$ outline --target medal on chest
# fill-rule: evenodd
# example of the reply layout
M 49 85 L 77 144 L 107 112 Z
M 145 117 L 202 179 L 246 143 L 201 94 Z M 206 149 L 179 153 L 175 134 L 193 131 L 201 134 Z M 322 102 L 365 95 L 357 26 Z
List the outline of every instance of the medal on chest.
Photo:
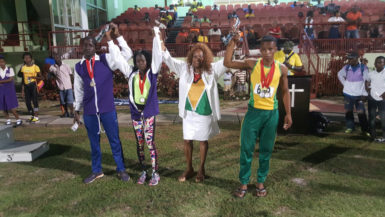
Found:
M 86 63 L 87 69 L 89 76 L 91 79 L 90 85 L 91 87 L 95 87 L 96 85 L 94 77 L 94 69 L 95 61 L 95 57 L 94 55 L 91 61 L 92 63 L 92 67 L 91 67 L 90 61 L 86 59 Z
M 274 87 L 270 87 L 270 85 L 272 81 L 274 76 L 275 66 L 274 61 L 272 64 L 270 68 L 270 70 L 267 76 L 265 76 L 263 61 L 264 60 L 261 60 L 260 65 L 261 69 L 260 72 L 261 76 L 260 79 L 261 83 L 260 84 L 256 84 L 254 91 L 254 93 L 258 95 L 262 98 L 269 98 L 273 96 L 274 92 Z
M 140 96 L 139 100 L 141 103 L 145 103 L 145 99 L 143 95 L 145 82 L 146 82 L 146 74 L 142 75 L 144 76 L 143 80 L 140 74 L 139 72 L 139 86 L 141 94 L 141 98 Z

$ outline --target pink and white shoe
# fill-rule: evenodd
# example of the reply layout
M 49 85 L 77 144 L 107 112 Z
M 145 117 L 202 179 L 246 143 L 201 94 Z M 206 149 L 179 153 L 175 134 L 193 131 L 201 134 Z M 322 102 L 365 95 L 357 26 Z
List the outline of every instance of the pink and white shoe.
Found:
M 141 185 L 145 183 L 147 177 L 146 172 L 147 171 L 143 171 L 140 176 L 137 182 L 137 184 L 141 184 Z
M 149 183 L 149 186 L 153 186 L 157 185 L 160 180 L 160 177 L 158 173 L 154 172 L 152 173 L 152 177 Z

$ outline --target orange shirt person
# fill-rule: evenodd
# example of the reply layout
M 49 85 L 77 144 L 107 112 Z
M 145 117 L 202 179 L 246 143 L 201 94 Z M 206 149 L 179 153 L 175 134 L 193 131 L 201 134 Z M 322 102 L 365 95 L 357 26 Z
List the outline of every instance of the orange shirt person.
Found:
M 359 36 L 358 25 L 360 24 L 362 17 L 362 16 L 361 12 L 358 11 L 358 7 L 355 5 L 347 15 L 346 18 L 346 20 L 348 24 L 346 28 L 346 38 L 359 38 Z

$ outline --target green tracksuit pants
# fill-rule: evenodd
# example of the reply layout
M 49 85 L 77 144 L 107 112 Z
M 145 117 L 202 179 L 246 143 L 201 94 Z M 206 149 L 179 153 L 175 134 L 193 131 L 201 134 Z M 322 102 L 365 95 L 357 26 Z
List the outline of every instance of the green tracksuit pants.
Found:
M 239 179 L 242 184 L 248 184 L 250 179 L 251 173 L 251 168 L 256 142 L 259 137 L 259 167 L 257 173 L 258 178 L 257 179 L 257 183 L 264 183 L 266 179 L 269 169 L 269 163 L 270 159 L 273 149 L 276 137 L 276 132 L 278 123 L 279 115 L 278 109 L 270 110 L 262 110 L 249 106 L 246 114 L 242 124 L 240 142 L 241 142 L 240 163 L 240 168 Z

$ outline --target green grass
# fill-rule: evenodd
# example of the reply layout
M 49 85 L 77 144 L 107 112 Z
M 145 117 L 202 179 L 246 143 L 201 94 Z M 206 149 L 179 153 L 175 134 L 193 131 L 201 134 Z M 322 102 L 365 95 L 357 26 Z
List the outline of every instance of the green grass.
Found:
M 385 145 L 368 142 L 358 135 L 345 136 L 341 126 L 333 126 L 328 130 L 336 132 L 323 137 L 296 135 L 282 135 L 278 137 L 271 162 L 271 170 L 266 182 L 268 193 L 267 198 L 256 198 L 249 192 L 244 199 L 234 199 L 230 193 L 238 187 L 239 157 L 239 125 L 221 125 L 221 135 L 211 139 L 205 173 L 210 177 L 203 183 L 198 184 L 193 181 L 178 183 L 177 178 L 185 168 L 182 141 L 182 125 L 157 126 L 156 141 L 159 152 L 161 182 L 157 187 L 141 186 L 135 184 L 140 172 L 137 162 L 135 142 L 131 128 L 121 128 L 120 135 L 122 140 L 127 169 L 133 179 L 128 183 L 123 183 L 116 178 L 114 161 L 105 135 L 102 135 L 103 167 L 107 176 L 89 185 L 82 184 L 82 180 L 90 173 L 90 153 L 88 139 L 84 128 L 73 134 L 68 127 L 54 128 L 15 128 L 16 140 L 49 140 L 50 151 L 32 163 L 3 163 L 0 167 L 0 216 L 223 216 L 384 216 L 385 198 Z M 196 170 L 199 162 L 198 146 L 194 145 L 194 163 Z M 253 162 L 252 183 L 256 182 L 257 157 Z M 293 182 L 295 178 L 302 179 L 299 183 Z M 255 189 L 251 184 L 250 191 Z

